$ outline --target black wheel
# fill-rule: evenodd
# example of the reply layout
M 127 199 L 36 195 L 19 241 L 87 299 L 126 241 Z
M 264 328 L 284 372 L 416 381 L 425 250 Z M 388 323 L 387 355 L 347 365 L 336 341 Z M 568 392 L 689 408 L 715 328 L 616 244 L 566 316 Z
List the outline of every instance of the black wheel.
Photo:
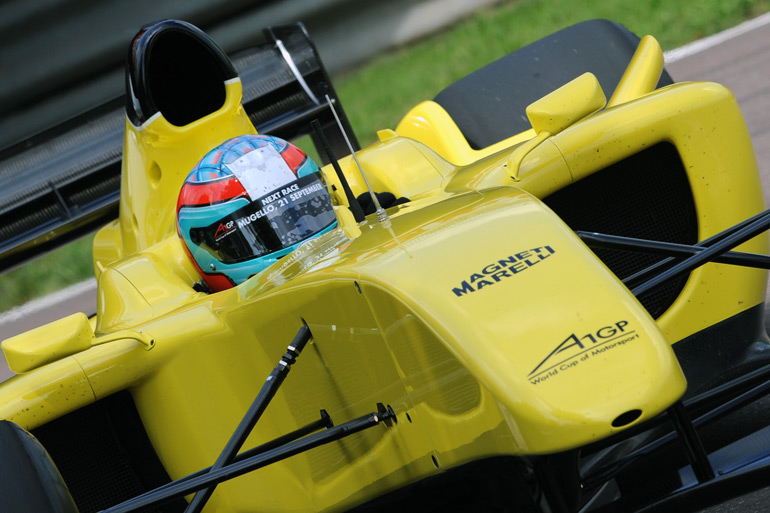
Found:
M 519 49 L 452 84 L 437 95 L 434 100 L 446 110 L 458 126 L 472 148 L 480 149 L 531 128 L 524 110 L 529 104 L 586 72 L 592 72 L 598 79 L 607 97 L 611 96 L 637 47 L 640 38 L 621 25 L 607 20 L 596 19 L 575 24 Z M 657 87 L 674 83 L 664 69 Z
M 0 422 L 0 510 L 6 513 L 79 513 L 68 490 L 53 462 L 45 449 L 31 434 L 12 422 L 4 420 Z

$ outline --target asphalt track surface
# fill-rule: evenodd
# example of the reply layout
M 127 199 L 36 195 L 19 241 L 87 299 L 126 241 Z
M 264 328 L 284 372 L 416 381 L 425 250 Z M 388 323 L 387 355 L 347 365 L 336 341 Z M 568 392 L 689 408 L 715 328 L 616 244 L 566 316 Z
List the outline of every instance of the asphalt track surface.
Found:
M 723 84 L 733 92 L 741 108 L 751 135 L 762 180 L 766 203 L 770 204 L 770 12 L 734 28 L 686 46 L 666 54 L 666 66 L 675 81 L 708 81 Z M 0 340 L 4 339 L 76 312 L 96 313 L 96 284 L 94 280 L 89 280 L 48 297 L 27 304 L 0 315 Z M 703 510 L 708 513 L 757 512 L 770 511 L 770 488 Z M 4 359 L 0 358 L 0 382 L 11 376 Z

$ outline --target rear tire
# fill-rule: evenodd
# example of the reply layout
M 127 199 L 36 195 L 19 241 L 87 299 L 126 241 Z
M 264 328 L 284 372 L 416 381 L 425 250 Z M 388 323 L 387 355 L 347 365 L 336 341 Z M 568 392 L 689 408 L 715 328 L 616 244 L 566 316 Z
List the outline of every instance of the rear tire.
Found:
M 531 128 L 525 110 L 528 105 L 586 72 L 592 72 L 597 78 L 607 98 L 611 96 L 636 49 L 640 38 L 620 24 L 602 19 L 595 19 L 573 25 L 525 46 L 461 79 L 440 92 L 433 100 L 446 110 L 458 126 L 472 148 L 481 149 Z M 664 69 L 657 87 L 674 83 L 669 74 Z
M 45 449 L 31 434 L 14 423 L 3 419 L 0 423 L 0 509 L 5 513 L 79 513 L 69 492 L 56 467 Z

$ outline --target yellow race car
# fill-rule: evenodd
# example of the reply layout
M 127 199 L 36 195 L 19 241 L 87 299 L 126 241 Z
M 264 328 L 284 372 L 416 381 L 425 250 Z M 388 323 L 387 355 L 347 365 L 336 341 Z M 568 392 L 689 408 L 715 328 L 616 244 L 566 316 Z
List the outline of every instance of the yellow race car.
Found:
M 267 29 L 265 44 L 229 59 L 204 32 L 187 23 L 169 19 L 143 28 L 130 44 L 125 107 L 95 111 L 57 138 L 121 119 L 122 154 L 115 155 L 114 129 L 71 159 L 85 170 L 55 199 L 69 205 L 70 215 L 50 214 L 32 199 L 17 211 L 20 229 L 0 256 L 12 263 L 103 223 L 94 241 L 94 268 L 98 283 L 97 313 L 78 313 L 6 340 L 1 349 L 16 376 L 0 385 L 0 493 L 4 512 L 156 512 L 371 511 L 390 510 L 599 512 L 678 507 L 686 510 L 756 485 L 768 468 L 753 444 L 767 432 L 703 439 L 703 428 L 759 397 L 767 389 L 770 355 L 762 323 L 768 269 L 766 213 L 750 138 L 734 96 L 715 83 L 674 83 L 664 69 L 659 43 L 606 20 L 585 21 L 533 43 L 447 87 L 437 97 L 416 106 L 369 147 L 360 148 L 314 47 L 301 25 Z M 260 199 L 204 223 L 195 216 L 224 202 L 196 189 L 211 170 L 202 164 L 224 141 L 265 139 L 266 134 L 288 141 L 310 133 L 324 165 L 264 190 L 235 165 L 252 165 L 262 146 L 239 153 L 228 179 Z M 243 247 L 271 255 L 261 270 L 231 280 L 243 259 Z M 254 227 L 278 229 L 286 219 L 310 231 L 259 240 Z

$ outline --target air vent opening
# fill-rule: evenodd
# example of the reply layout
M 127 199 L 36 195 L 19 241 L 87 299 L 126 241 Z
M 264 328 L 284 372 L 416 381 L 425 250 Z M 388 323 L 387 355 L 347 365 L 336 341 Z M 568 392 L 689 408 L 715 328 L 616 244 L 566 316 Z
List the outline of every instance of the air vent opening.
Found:
M 619 428 L 624 427 L 634 422 L 641 417 L 642 411 L 638 409 L 633 409 L 635 410 L 630 410 L 620 415 L 613 420 L 611 425 L 615 428 Z
M 698 242 L 698 225 L 696 211 L 688 177 L 676 147 L 672 143 L 662 142 L 597 171 L 546 197 L 543 201 L 574 230 L 578 230 L 692 245 Z M 623 279 L 662 260 L 662 256 L 627 251 L 598 249 L 593 251 L 617 277 Z M 639 300 L 654 318 L 660 317 L 676 300 L 688 279 L 688 274 L 664 283 L 640 295 Z

